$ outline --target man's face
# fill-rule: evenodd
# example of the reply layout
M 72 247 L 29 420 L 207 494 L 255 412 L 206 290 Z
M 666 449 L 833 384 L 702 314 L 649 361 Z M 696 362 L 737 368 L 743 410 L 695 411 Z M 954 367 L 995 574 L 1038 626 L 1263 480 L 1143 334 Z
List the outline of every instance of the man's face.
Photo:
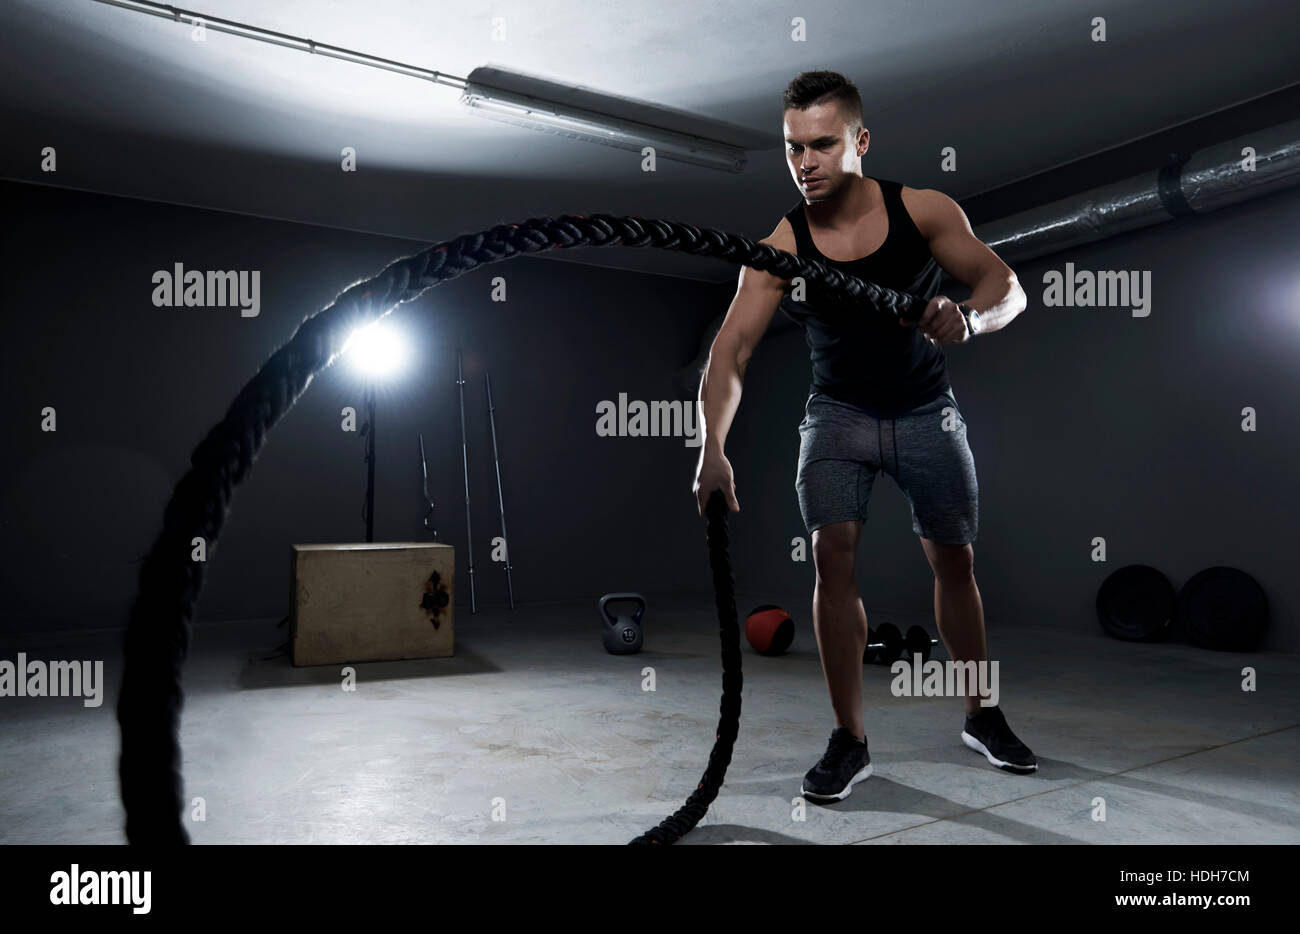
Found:
M 786 144 L 786 154 L 791 173 L 806 202 L 812 203 L 827 200 L 851 181 L 851 176 L 861 176 L 861 155 L 866 152 L 870 133 L 864 129 L 855 138 L 836 103 L 814 105 L 804 110 L 788 109 L 784 112 L 783 133 Z

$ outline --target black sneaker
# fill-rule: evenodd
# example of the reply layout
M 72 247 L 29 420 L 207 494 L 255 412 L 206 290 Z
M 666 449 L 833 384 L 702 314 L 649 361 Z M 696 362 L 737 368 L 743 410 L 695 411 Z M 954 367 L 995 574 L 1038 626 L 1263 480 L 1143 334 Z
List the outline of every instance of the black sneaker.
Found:
M 805 797 L 816 800 L 841 800 L 848 797 L 854 784 L 869 777 L 872 772 L 867 742 L 858 739 L 848 728 L 838 727 L 831 734 L 827 750 L 816 766 L 807 772 L 803 781 L 801 792 Z
M 974 715 L 967 715 L 961 738 L 966 746 L 984 755 L 991 764 L 1003 770 L 1020 774 L 1024 774 L 1036 771 L 1038 767 L 1037 760 L 1029 748 L 1014 735 L 999 707 L 980 708 Z

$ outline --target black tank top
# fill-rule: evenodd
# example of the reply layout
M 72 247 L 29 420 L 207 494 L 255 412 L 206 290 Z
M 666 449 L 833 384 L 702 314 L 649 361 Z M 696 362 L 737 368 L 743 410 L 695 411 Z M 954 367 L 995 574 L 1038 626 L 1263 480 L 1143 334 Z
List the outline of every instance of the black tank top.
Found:
M 796 302 L 787 297 L 780 307 L 802 328 L 811 352 L 812 378 L 810 393 L 818 392 L 861 409 L 878 418 L 894 418 L 935 399 L 949 389 L 945 358 L 939 347 L 930 343 L 915 326 L 901 327 L 892 313 L 869 308 L 819 314 L 816 301 Z M 845 273 L 930 300 L 938 293 L 942 272 L 902 201 L 900 183 L 878 178 L 888 216 L 888 235 L 880 248 L 865 257 L 845 262 L 830 260 L 815 248 L 808 226 L 802 198 L 786 216 L 793 228 L 798 256 L 814 259 Z

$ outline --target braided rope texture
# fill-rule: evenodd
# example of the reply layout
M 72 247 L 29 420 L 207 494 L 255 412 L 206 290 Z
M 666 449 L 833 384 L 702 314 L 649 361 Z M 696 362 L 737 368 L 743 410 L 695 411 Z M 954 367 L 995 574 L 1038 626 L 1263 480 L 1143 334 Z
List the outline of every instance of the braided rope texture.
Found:
M 116 712 L 121 736 L 118 770 L 129 844 L 186 844 L 179 726 L 184 701 L 182 674 L 189 647 L 193 614 L 206 577 L 207 562 L 191 560 L 194 538 L 202 538 L 211 560 L 236 488 L 248 475 L 270 429 L 288 412 L 313 379 L 341 353 L 351 334 L 433 287 L 489 263 L 556 248 L 615 245 L 667 249 L 742 264 L 788 280 L 803 277 L 810 301 L 815 297 L 848 308 L 874 307 L 911 322 L 926 305 L 921 297 L 891 290 L 738 235 L 665 220 L 599 214 L 536 218 L 454 238 L 395 261 L 372 278 L 350 285 L 326 308 L 304 319 L 290 340 L 276 350 L 241 389 L 222 418 L 191 453 L 191 469 L 179 480 L 165 509 L 163 526 L 140 571 L 138 593 L 129 617 L 124 640 L 124 669 Z M 723 644 L 724 692 L 716 743 L 700 785 L 679 811 L 633 843 L 672 844 L 697 824 L 720 789 L 738 729 L 741 678 L 736 616 L 724 516 L 711 506 L 707 533 Z
M 630 841 L 630 845 L 671 845 L 696 826 L 718 794 L 731 759 L 735 740 L 738 734 L 743 680 L 734 581 L 729 557 L 726 502 L 721 491 L 713 491 L 706 505 L 707 532 L 706 536 L 718 618 L 723 670 L 723 692 L 720 704 L 720 719 L 706 769 L 699 783 L 681 808 L 654 828 Z

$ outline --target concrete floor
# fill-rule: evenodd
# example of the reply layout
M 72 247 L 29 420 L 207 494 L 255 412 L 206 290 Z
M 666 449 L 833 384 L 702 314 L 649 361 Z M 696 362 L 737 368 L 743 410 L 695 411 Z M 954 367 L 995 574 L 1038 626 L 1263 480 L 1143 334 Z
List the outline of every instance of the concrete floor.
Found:
M 275 649 L 287 636 L 272 620 L 197 626 L 187 675 L 183 738 L 187 797 L 203 797 L 208 820 L 189 825 L 195 843 L 624 843 L 675 810 L 700 779 L 713 740 L 720 690 L 718 638 L 709 598 L 653 598 L 646 619 L 648 648 L 638 656 L 612 657 L 601 650 L 595 602 L 486 609 L 457 619 L 457 655 L 449 659 L 358 664 L 358 691 L 342 692 L 337 668 L 294 669 Z M 1002 664 L 1002 706 L 1013 728 L 1040 758 L 1040 772 L 1027 777 L 1001 773 L 960 743 L 960 700 L 892 697 L 886 668 L 865 668 L 866 723 L 876 773 L 841 804 L 794 813 L 800 778 L 824 750 L 832 723 L 803 593 L 778 598 L 803 621 L 791 653 L 769 659 L 744 649 L 745 683 L 740 737 L 725 785 L 705 821 L 681 843 L 1300 843 L 1300 660 L 1293 655 L 1212 653 L 1180 644 L 1145 646 L 1115 642 L 1084 618 L 1024 629 L 990 622 L 990 648 Z M 108 686 L 102 707 L 86 709 L 79 699 L 4 698 L 0 740 L 0 843 L 123 843 L 115 770 L 119 634 L 105 633 L 3 639 L 3 657 L 103 658 Z M 1258 670 L 1259 691 L 1244 694 L 1239 670 L 1249 664 Z M 642 691 L 642 668 L 655 668 L 657 691 Z M 1106 800 L 1106 821 L 1091 819 L 1096 797 Z M 772 596 L 741 595 L 742 612 Z M 504 820 L 493 820 L 494 798 L 504 801 Z M 934 620 L 891 618 L 900 625 Z

